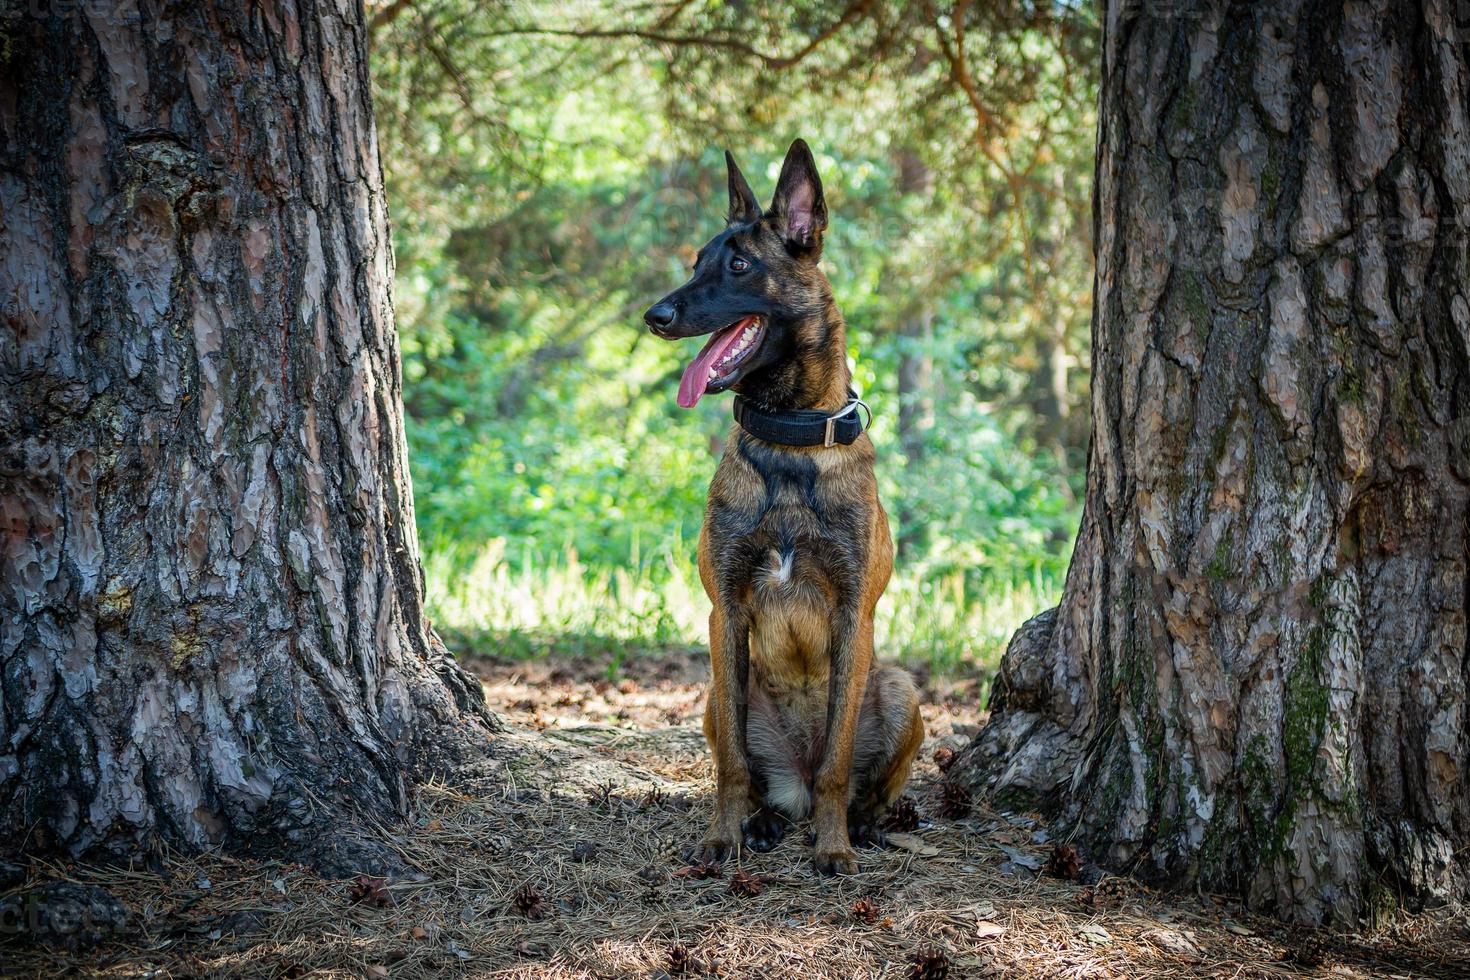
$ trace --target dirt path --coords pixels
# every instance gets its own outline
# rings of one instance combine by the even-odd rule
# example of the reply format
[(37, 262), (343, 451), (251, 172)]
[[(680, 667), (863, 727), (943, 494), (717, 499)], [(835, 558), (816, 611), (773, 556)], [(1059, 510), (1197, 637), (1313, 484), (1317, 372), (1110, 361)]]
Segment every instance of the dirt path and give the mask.
[(128, 919), (120, 931), (83, 950), (10, 941), (0, 947), (0, 969), (7, 975), (53, 975), (70, 970), (109, 976), (415, 977), (434, 976), (597, 977), (688, 975), (825, 978), (950, 977), (1089, 977), (1470, 976), (1470, 933), (1464, 918), (1440, 911), (1368, 934), (1337, 937), (1287, 930), (1212, 898), (1159, 895), (1062, 858), (1059, 878), (1043, 867), (1056, 848), (1028, 815), (973, 810), (942, 816), (942, 774), (933, 756), (975, 726), (976, 682), (928, 683), (930, 736), (911, 795), (921, 822), (886, 851), (865, 852), (862, 874), (839, 881), (815, 878), (800, 832), (768, 855), (753, 855), (713, 877), (687, 871), (677, 853), (701, 832), (712, 775), (698, 727), (703, 666), (699, 656), (679, 652), (631, 661), (612, 682), (605, 662), (573, 660), (480, 664), (491, 703), (504, 706), (512, 726), (493, 765), (468, 786), (423, 788), (416, 827), (393, 838), (412, 874), (395, 881), (325, 882), (301, 867), (218, 858), (172, 859), (146, 873), (48, 867), (13, 869), (10, 893), (44, 875), (105, 888), (123, 902)]

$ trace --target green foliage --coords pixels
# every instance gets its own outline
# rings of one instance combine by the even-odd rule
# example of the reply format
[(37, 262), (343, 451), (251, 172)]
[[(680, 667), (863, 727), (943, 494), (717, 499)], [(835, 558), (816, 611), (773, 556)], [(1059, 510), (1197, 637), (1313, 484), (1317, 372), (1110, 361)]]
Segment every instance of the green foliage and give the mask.
[[(574, 549), (540, 553), (523, 544), (517, 552), (506, 539), (496, 538), (478, 547), (445, 541), (427, 551), (424, 562), (430, 619), (450, 636), (463, 639), (465, 648), (489, 647), (500, 654), (535, 656), (551, 652), (614, 651), (620, 656), (645, 648), (705, 644), (709, 605), (695, 573), (693, 545), (681, 539), (663, 541), (650, 553), (638, 543), (621, 561), (584, 562)], [(922, 575), (899, 569), (879, 605), (874, 629), (880, 655), (949, 671), (967, 664), (995, 665), (1016, 625), (1053, 600), (1061, 582), (1037, 565), (1029, 578), (981, 577), (977, 587), (964, 572)]]
[[(630, 24), (618, 7), (483, 7), (443, 0), (413, 5), (375, 37), (374, 73), (398, 259), (397, 301), (418, 521), (438, 619), (533, 651), (555, 636), (601, 637), (611, 643), (700, 642), (705, 607), (691, 564), (706, 488), (729, 422), (727, 399), (707, 398), (692, 412), (675, 408), (672, 395), (691, 346), (661, 343), (640, 328), (641, 309), (684, 279), (695, 248), (721, 227), (725, 181), (719, 144), (732, 145), (759, 194), (769, 194), (788, 138), (799, 133), (815, 146), (833, 218), (824, 261), (848, 325), (855, 382), (874, 409), (881, 493), (905, 543), (883, 623), (891, 651), (944, 664), (995, 656), (1013, 627), (1055, 598), (1076, 526), (1081, 469), (1090, 248), (1085, 227), (1093, 93), (1068, 60), (1088, 56), (1087, 14), (1059, 6), (1050, 22), (993, 9), (969, 13), (968, 36), (899, 7), (873, 7), (834, 33), (826, 7), (679, 6), (660, 32), (718, 42), (654, 44), (639, 36), (567, 37), (587, 24)], [(729, 37), (772, 50), (794, 48), (793, 29), (824, 46), (796, 66), (760, 71)], [(966, 71), (985, 82), (992, 132), (983, 132), (953, 69), (954, 52), (969, 52)], [(900, 433), (899, 374), (916, 363), (931, 365), (927, 388), (901, 397), (915, 412)], [(873, 71), (860, 87), (856, 83), (862, 58)]]

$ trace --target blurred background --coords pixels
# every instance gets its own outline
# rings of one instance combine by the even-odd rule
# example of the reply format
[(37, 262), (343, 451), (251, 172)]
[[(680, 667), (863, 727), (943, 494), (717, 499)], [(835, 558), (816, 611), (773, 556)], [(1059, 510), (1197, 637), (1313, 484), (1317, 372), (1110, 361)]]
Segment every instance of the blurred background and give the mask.
[(651, 648), (703, 645), (708, 609), (693, 566), (704, 497), (729, 425), (729, 397), (708, 398), (687, 412), (673, 402), (680, 370), (697, 345), (660, 342), (641, 327), (641, 310), (686, 278), (695, 250), (724, 225), (724, 149), (732, 149), (762, 200), (768, 200), (786, 145), (801, 135), (815, 150), (832, 216), (823, 262), (847, 321), (856, 384), (874, 410), (879, 483), (900, 546), (893, 582), (879, 608), (879, 654), (944, 671), (991, 669), (1016, 625), (1057, 600), (1079, 514), (1086, 443), (1092, 165), (1099, 27), (1091, 4), (656, 2), (481, 3), (476, 0), (382, 0), (371, 4), (373, 82), (397, 257), (396, 297), (415, 492), (431, 616), (457, 649), (517, 654), (606, 650), (619, 658)]

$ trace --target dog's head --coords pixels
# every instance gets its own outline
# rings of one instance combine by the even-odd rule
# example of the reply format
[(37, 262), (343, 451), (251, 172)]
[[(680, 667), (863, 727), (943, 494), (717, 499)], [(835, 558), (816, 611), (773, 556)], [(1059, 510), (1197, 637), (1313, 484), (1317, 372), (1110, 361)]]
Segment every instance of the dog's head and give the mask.
[(730, 389), (745, 390), (762, 376), (828, 340), (820, 316), (831, 302), (830, 286), (818, 267), (827, 217), (821, 182), (809, 146), (798, 138), (787, 152), (771, 205), (763, 212), (730, 153), (726, 153), (730, 202), (726, 228), (700, 249), (690, 280), (652, 306), (643, 317), (654, 334), (669, 340), (712, 335), (683, 373), (677, 403), (688, 409), (703, 395)]

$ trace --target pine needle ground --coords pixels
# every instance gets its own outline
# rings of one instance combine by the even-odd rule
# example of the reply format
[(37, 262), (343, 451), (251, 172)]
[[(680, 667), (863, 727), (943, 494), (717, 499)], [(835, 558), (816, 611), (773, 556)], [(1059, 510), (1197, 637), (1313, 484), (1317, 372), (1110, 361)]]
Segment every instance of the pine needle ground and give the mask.
[(696, 650), (626, 660), (614, 680), (604, 660), (554, 655), (531, 662), (477, 660), (490, 703), (503, 709), (510, 726), (489, 768), (470, 779), (418, 788), (415, 821), (389, 837), (412, 874), (395, 879), (324, 880), (305, 867), (212, 855), (167, 857), (148, 871), (32, 863), (4, 893), (13, 897), (45, 879), (102, 887), (126, 909), (126, 923), (94, 944), (41, 942), (11, 921), (0, 945), (0, 971), (9, 976), (202, 977), (492, 977), (561, 978), (690, 976), (839, 978), (980, 977), (1470, 977), (1470, 929), (1462, 909), (1440, 909), (1352, 935), (1291, 929), (1213, 897), (1156, 893), (1128, 879), (1104, 875), (1048, 835), (1032, 816), (947, 805), (939, 762), (977, 726), (978, 680), (927, 680), (929, 738), (910, 795), (919, 820), (886, 850), (864, 852), (861, 874), (840, 880), (815, 877), (800, 828), (771, 854), (743, 856), (718, 872), (686, 868), (678, 853), (702, 832), (713, 781), (699, 726), (704, 664)]

